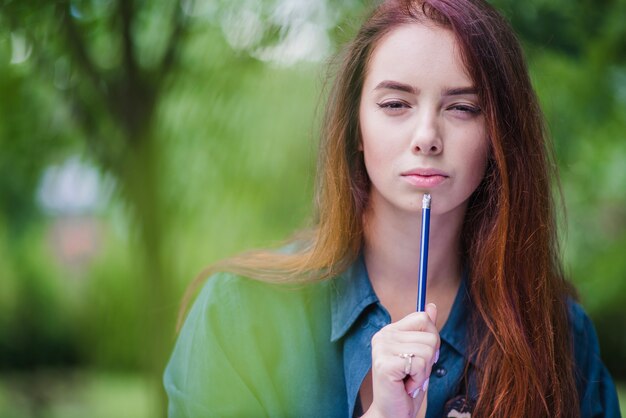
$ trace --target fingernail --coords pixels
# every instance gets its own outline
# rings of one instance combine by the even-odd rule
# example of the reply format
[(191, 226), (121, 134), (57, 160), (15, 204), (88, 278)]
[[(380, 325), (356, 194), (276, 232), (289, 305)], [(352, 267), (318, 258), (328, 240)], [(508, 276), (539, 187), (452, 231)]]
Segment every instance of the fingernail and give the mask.
[(423, 385), (421, 389), (425, 392), (427, 391), (429, 384), (429, 378), (428, 378), (424, 381)]
[(437, 363), (439, 359), (440, 354), (440, 350), (438, 348), (435, 354), (434, 363)]
[(409, 395), (414, 399), (415, 399), (419, 393), (420, 389), (421, 388), (417, 388)]

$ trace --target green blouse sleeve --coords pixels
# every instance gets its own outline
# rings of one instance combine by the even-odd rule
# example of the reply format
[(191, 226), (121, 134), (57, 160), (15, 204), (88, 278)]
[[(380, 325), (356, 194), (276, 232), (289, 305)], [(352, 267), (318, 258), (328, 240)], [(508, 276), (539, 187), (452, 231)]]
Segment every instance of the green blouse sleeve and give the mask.
[(169, 399), (169, 418), (234, 417), (346, 417), (347, 404), (343, 371), (341, 346), (331, 342), (329, 292), (327, 283), (313, 283), (309, 285), (273, 285), (232, 275), (220, 274), (209, 279), (194, 304), (181, 331), (165, 373), (164, 383)]
[(164, 384), (169, 400), (169, 418), (182, 418), (242, 416), (268, 417), (268, 413), (254, 393), (260, 382), (251, 382), (250, 376), (261, 379), (264, 374), (256, 371), (249, 364), (251, 360), (246, 353), (251, 348), (246, 346), (242, 328), (240, 298), (236, 286), (228, 285), (233, 279), (225, 276), (218, 276), (209, 279), (193, 306), (181, 331), (164, 376)]

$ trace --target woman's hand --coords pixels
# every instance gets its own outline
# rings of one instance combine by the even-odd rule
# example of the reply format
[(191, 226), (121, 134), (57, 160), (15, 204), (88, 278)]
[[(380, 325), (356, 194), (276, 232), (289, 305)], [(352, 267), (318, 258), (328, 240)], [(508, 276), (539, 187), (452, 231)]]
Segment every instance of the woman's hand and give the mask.
[(415, 417), (424, 399), (428, 384), (432, 366), (438, 359), (440, 340), (438, 331), (436, 327), (437, 308), (433, 303), (426, 305), (426, 312), (416, 312), (408, 315), (402, 319), (383, 328), (372, 337), (372, 372), (373, 402), (364, 417)]

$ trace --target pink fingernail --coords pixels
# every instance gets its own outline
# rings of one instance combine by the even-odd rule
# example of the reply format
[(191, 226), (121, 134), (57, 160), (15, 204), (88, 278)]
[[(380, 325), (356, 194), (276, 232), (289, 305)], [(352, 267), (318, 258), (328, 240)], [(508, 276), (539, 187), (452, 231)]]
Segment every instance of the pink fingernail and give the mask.
[(429, 378), (425, 380), (422, 387), (422, 389), (425, 393), (427, 391), (429, 384)]
[(414, 399), (415, 399), (419, 393), (420, 389), (421, 388), (417, 388), (409, 395)]
[(439, 359), (440, 354), (440, 350), (438, 348), (435, 354), (434, 363), (437, 363)]

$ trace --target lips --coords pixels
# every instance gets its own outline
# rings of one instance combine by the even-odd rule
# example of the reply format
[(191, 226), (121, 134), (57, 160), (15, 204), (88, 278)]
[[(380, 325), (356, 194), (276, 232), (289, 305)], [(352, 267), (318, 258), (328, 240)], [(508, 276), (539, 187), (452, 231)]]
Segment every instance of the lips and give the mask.
[(413, 169), (415, 170), (410, 170), (401, 174), (402, 178), (409, 183), (414, 186), (422, 188), (432, 188), (439, 185), (449, 178), (448, 174), (440, 170), (434, 169)]

